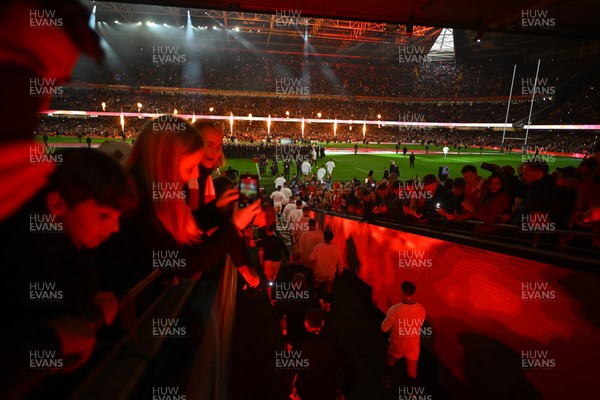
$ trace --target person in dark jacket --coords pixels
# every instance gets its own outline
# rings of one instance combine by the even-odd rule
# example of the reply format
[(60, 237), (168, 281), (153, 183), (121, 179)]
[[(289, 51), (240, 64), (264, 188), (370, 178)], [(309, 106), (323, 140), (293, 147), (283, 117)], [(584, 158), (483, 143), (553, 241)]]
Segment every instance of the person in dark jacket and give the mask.
[(350, 390), (353, 377), (352, 363), (336, 340), (327, 333), (322, 331), (324, 323), (322, 310), (311, 309), (306, 312), (305, 322), (306, 334), (299, 346), (298, 358), (306, 361), (307, 367), (299, 370), (296, 373), (294, 386), (300, 399), (321, 400), (335, 400), (339, 394), (346, 395)]
[[(3, 260), (9, 268), (5, 269), (0, 292), (2, 297), (3, 315), (0, 333), (3, 343), (7, 344), (3, 358), (12, 367), (1, 375), (10, 385), (2, 385), (0, 392), (10, 398), (25, 389), (34, 389), (35, 384), (59, 371), (63, 373), (72, 372), (85, 364), (93, 352), (99, 328), (112, 323), (118, 311), (118, 303), (114, 293), (107, 291), (102, 268), (95, 262), (92, 251), (119, 229), (119, 216), (135, 207), (135, 194), (121, 165), (102, 152), (85, 148), (76, 148), (58, 153), (60, 162), (46, 187), (0, 228), (4, 243)], [(33, 349), (52, 356), (30, 355)]]
[(512, 222), (522, 227), (523, 222), (532, 218), (539, 222), (539, 217), (531, 217), (534, 213), (540, 215), (549, 215), (552, 204), (552, 197), (555, 185), (552, 177), (548, 174), (549, 168), (545, 162), (539, 161), (531, 161), (523, 164), (522, 170), (523, 172), (522, 179), (526, 186), (526, 191), (521, 203), (520, 208)]
[(274, 287), (276, 291), (273, 299), (275, 302), (277, 319), (279, 320), (287, 343), (296, 351), (301, 341), (306, 334), (305, 323), (305, 316), (307, 311), (312, 308), (319, 308), (320, 304), (317, 298), (309, 289), (307, 276), (312, 277), (309, 270), (308, 276), (301, 272), (295, 273), (292, 280), (287, 282), (275, 282)]
[(404, 208), (405, 213), (412, 215), (420, 222), (428, 222), (432, 219), (439, 218), (438, 210), (444, 210), (446, 213), (453, 214), (457, 208), (456, 199), (453, 195), (440, 184), (436, 176), (432, 174), (428, 174), (423, 177), (423, 190), (418, 189), (415, 196), (411, 196), (410, 206)]
[(263, 264), (265, 276), (268, 282), (272, 282), (277, 275), (281, 267), (282, 253), (283, 253), (286, 259), (289, 258), (289, 251), (286, 246), (284, 240), (280, 237), (275, 235), (275, 226), (272, 224), (267, 227), (266, 231), (267, 235), (261, 238), (260, 246), (263, 250)]

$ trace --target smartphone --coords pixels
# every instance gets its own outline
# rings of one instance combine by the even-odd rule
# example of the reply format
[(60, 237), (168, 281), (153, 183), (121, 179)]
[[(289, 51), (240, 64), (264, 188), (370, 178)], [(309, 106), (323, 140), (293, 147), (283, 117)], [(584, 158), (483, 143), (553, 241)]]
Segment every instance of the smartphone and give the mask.
[(239, 178), (239, 188), (240, 192), (239, 201), (239, 208), (243, 208), (254, 203), (259, 196), (259, 179), (258, 175), (250, 174), (241, 174)]

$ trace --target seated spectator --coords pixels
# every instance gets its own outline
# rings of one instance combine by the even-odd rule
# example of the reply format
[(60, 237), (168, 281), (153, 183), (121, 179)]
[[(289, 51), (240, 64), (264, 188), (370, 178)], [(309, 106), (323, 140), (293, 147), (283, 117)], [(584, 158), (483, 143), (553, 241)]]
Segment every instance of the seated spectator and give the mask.
[[(473, 209), (478, 202), (480, 198), (484, 195), (487, 189), (487, 181), (479, 175), (477, 170), (475, 166), (471, 165), (467, 165), (461, 168), (461, 172), (464, 178), (466, 183), (465, 190), (465, 202), (469, 208)], [(463, 208), (465, 205), (463, 203)]]
[[(600, 165), (600, 142), (594, 146), (592, 151), (594, 155), (597, 165), (594, 175), (587, 177), (581, 184), (574, 219), (577, 225), (596, 233), (600, 233), (600, 168), (597, 166)], [(592, 241), (594, 246), (600, 247), (600, 239), (596, 237)]]
[(465, 195), (466, 181), (462, 178), (457, 178), (453, 180), (452, 192), (455, 196), (457, 207), (457, 212), (462, 214), (463, 208), (462, 204), (465, 202)]
[(332, 208), (332, 192), (329, 190), (325, 190), (323, 193), (323, 198), (318, 208), (324, 211), (330, 211)]
[(363, 198), (365, 197), (363, 195), (364, 189), (360, 186), (355, 187), (353, 196), (349, 196), (347, 199), (347, 212), (353, 214), (360, 215), (364, 215), (364, 208), (363, 206), (364, 202)]
[(338, 212), (339, 207), (341, 203), (341, 199), (340, 190), (339, 188), (335, 188), (333, 189), (328, 191), (330, 194), (328, 201), (330, 205), (329, 211)]
[(363, 221), (371, 222), (375, 215), (373, 211), (377, 205), (377, 197), (376, 199), (377, 194), (366, 188), (363, 192)]
[(410, 206), (404, 206), (404, 212), (414, 217), (420, 222), (427, 222), (439, 216), (438, 210), (442, 209), (447, 213), (454, 213), (457, 207), (456, 200), (452, 194), (442, 187), (435, 175), (430, 174), (423, 177), (423, 190), (420, 196), (411, 198)]
[[(446, 217), (450, 220), (462, 221), (468, 219), (472, 219), (490, 224), (495, 223), (499, 223), (503, 220), (503, 216), (510, 210), (511, 204), (511, 199), (508, 193), (508, 185), (504, 172), (495, 172), (488, 178), (488, 191), (479, 200), (475, 207), (471, 209), (471, 204), (465, 201), (462, 215), (456, 213), (450, 214), (441, 209), (437, 211), (439, 214)], [(496, 231), (493, 227), (478, 226), (478, 232), (489, 232)]]
[(526, 191), (519, 211), (513, 221), (517, 225), (522, 226), (523, 221), (531, 217), (533, 213), (549, 215), (551, 208), (552, 195), (554, 188), (554, 182), (551, 176), (548, 174), (549, 170), (548, 166), (545, 162), (535, 161), (531, 161), (523, 164), (522, 170), (523, 172), (522, 180), (526, 185)]
[(580, 182), (576, 178), (577, 168), (571, 166), (569, 167), (557, 168), (555, 179), (555, 184), (552, 196), (552, 204), (550, 212), (550, 217), (556, 224), (558, 229), (569, 229), (577, 203), (578, 191)]
[(597, 164), (596, 159), (592, 157), (587, 157), (589, 158), (584, 158), (581, 162), (578, 167), (577, 176), (581, 182), (587, 178), (594, 175), (596, 172)]
[(374, 217), (379, 218), (389, 218), (389, 209), (388, 207), (390, 200), (388, 197), (388, 189), (386, 183), (380, 183), (377, 188), (375, 199), (375, 206), (373, 210)]
[(385, 203), (388, 210), (386, 214), (388, 218), (394, 221), (399, 221), (404, 219), (404, 214), (403, 207), (405, 204), (401, 197), (402, 183), (399, 181), (395, 180), (388, 185), (388, 195)]

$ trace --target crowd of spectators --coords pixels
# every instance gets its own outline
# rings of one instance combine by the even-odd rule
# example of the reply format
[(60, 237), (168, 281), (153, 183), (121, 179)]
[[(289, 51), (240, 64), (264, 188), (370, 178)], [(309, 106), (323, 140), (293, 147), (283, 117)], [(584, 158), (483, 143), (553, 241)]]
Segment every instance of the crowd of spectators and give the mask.
[[(314, 118), (355, 120), (359, 122), (365, 120), (375, 121), (379, 119), (406, 122), (487, 122), (504, 123), (507, 104), (505, 100), (492, 101), (442, 102), (420, 102), (383, 100), (336, 98), (304, 98), (279, 95), (275, 96), (219, 94), (202, 94), (186, 92), (179, 93), (155, 91), (150, 93), (134, 90), (101, 89), (85, 87), (68, 87), (63, 89), (61, 96), (53, 97), (51, 108), (57, 110), (74, 110), (123, 112), (173, 113), (176, 109), (179, 114), (228, 115), (232, 113), (236, 116), (246, 116), (250, 115), (264, 117), (268, 115), (279, 118)], [(528, 115), (530, 103), (522, 99), (512, 101), (508, 123), (523, 119)], [(546, 104), (542, 98), (536, 102), (538, 108)], [(142, 107), (138, 108), (138, 102)]]
[[(2, 359), (9, 367), (3, 374), (0, 389), (4, 398), (65, 398), (70, 386), (86, 380), (92, 367), (88, 361), (113, 353), (115, 341), (133, 337), (132, 318), (147, 316), (148, 305), (157, 303), (166, 287), (178, 286), (183, 278), (197, 278), (210, 270), (222, 273), (217, 297), (233, 301), (235, 294), (230, 286), (235, 270), (222, 268), (228, 255), (248, 287), (257, 288), (261, 281), (246, 252), (247, 228), (252, 224), (265, 231), (262, 246), (272, 237), (274, 219), (267, 223), (267, 199), (236, 208), (239, 195), (230, 182), (212, 182), (212, 169), (221, 161), (222, 132), (208, 120), (194, 126), (170, 113), (144, 125), (134, 136), (135, 142), (128, 159), (119, 161), (99, 150), (86, 148), (67, 149), (56, 154), (32, 141), (34, 113), (46, 109), (48, 105), (22, 93), (21, 82), (31, 82), (31, 75), (52, 80), (51, 70), (64, 79), (81, 51), (101, 61), (103, 52), (98, 36), (89, 28), (87, 11), (76, 2), (56, 2), (56, 14), (65, 17), (65, 29), (36, 30), (11, 21), (42, 5), (37, 2), (9, 2), (2, 15), (16, 43), (24, 45), (22, 53), (14, 52), (4, 62), (8, 80), (26, 77), (7, 89), (7, 97), (21, 100), (6, 119), (5, 133), (23, 135), (2, 146), (2, 185), (9, 189), (2, 196), (0, 230), (5, 241), (6, 270), (2, 285), (3, 322), (0, 333), (6, 348)], [(288, 336), (287, 344), (306, 353), (310, 368), (298, 368), (292, 383), (300, 398), (335, 397), (338, 390), (337, 371), (347, 364), (333, 339), (323, 332), (324, 314), (331, 311), (333, 280), (343, 272), (343, 259), (332, 243), (334, 232), (324, 231), (321, 239), (307, 207), (361, 215), (366, 222), (379, 215), (426, 224), (438, 215), (451, 219), (499, 213), (491, 222), (527, 216), (527, 225), (543, 222), (546, 214), (560, 227), (576, 224), (597, 233), (600, 217), (598, 200), (600, 147), (594, 148), (595, 157), (585, 159), (577, 171), (561, 170), (556, 178), (549, 176), (546, 164), (535, 160), (525, 164), (517, 177), (508, 168), (496, 168), (488, 181), (478, 176), (475, 167), (463, 167), (464, 201), (460, 201), (459, 180), (441, 179), (431, 175), (403, 183), (394, 178), (394, 171), (378, 183), (373, 176), (347, 184), (330, 180), (323, 188), (317, 179), (290, 179), (288, 198), (298, 197), (287, 218), (293, 223), (295, 252), (289, 256), (295, 267), (267, 274), (278, 279), (292, 278), (293, 288), (275, 287), (270, 294), (282, 320), (298, 328), (304, 323), (303, 338)], [(50, 123), (55, 135), (93, 135), (89, 122), (96, 122), (95, 131), (100, 136), (119, 136), (119, 129), (93, 118), (88, 120), (44, 118), (40, 129), (46, 135), (44, 124)], [(308, 293), (308, 299), (319, 301), (317, 307), (298, 313), (307, 304), (286, 305), (276, 297), (283, 290)], [(149, 283), (132, 306), (132, 292), (138, 292), (138, 283), (158, 271), (161, 278)], [(56, 101), (84, 107), (89, 99), (68, 93)], [(233, 85), (248, 76), (227, 71)], [(145, 122), (137, 117), (126, 124), (133, 129)], [(118, 318), (122, 302), (131, 306)], [(136, 350), (147, 365), (152, 359)], [(556, 209), (559, 188), (563, 201)], [(340, 394), (345, 394), (348, 385), (341, 385)], [(156, 341), (144, 337), (136, 343)], [(314, 292), (310, 284), (310, 274), (314, 279)], [(53, 391), (39, 385), (45, 381)], [(346, 372), (344, 384), (352, 381)], [(285, 208), (278, 217), (284, 222)], [(235, 72), (255, 71), (252, 67)], [(301, 268), (302, 259), (310, 265)], [(259, 215), (266, 222), (259, 226)], [(45, 62), (55, 63), (52, 70)], [(512, 211), (507, 209), (514, 198)]]
[[(364, 179), (353, 178), (350, 182), (335, 180), (335, 171), (322, 180), (315, 174), (294, 175), (287, 183), (294, 198), (284, 200), (284, 205), (296, 200), (305, 202), (310, 209), (314, 209), (358, 216), (367, 223), (379, 219), (401, 223), (434, 225), (448, 219), (449, 226), (464, 228), (464, 221), (477, 222), (481, 224), (469, 224), (467, 229), (473, 230), (477, 233), (492, 233), (533, 239), (536, 234), (540, 234), (546, 239), (564, 246), (571, 241), (591, 247), (589, 240), (569, 234), (554, 234), (561, 230), (572, 230), (598, 232), (599, 227), (593, 215), (599, 214), (597, 193), (598, 187), (598, 160), (600, 156), (600, 145), (595, 145), (592, 156), (583, 159), (578, 167), (557, 168), (552, 172), (542, 157), (534, 156), (519, 165), (516, 172), (513, 167), (484, 163), (480, 166), (466, 165), (461, 169), (461, 175), (455, 176), (429, 174), (408, 180), (400, 180), (392, 164), (380, 179), (372, 170)], [(596, 246), (600, 246), (598, 237), (591, 241)], [(482, 169), (490, 174), (485, 177), (479, 174)]]
[[(90, 69), (88, 64), (83, 62), (76, 67), (73, 80), (77, 82), (139, 86), (177, 87), (258, 92), (288, 92), (284, 87), (299, 87), (302, 94), (315, 94), (357, 96), (445, 98), (470, 97), (507, 96), (510, 90), (513, 66), (517, 65), (514, 94), (522, 94), (522, 79), (534, 79), (538, 60), (524, 60), (518, 57), (499, 57), (482, 60), (459, 62), (454, 61), (402, 62), (401, 56), (376, 61), (372, 60), (323, 59), (292, 54), (253, 54), (233, 50), (217, 54), (196, 54), (194, 50), (180, 45), (178, 53), (185, 56), (185, 62), (157, 62), (152, 46), (146, 46), (132, 52), (123, 53), (119, 64)], [(591, 57), (575, 59), (570, 58), (548, 57), (542, 60), (541, 77), (546, 78), (555, 86), (587, 66), (592, 61)]]
[[(438, 128), (412, 129), (372, 125), (364, 139), (360, 125), (356, 125), (352, 131), (339, 129), (334, 139), (333, 131), (315, 124), (313, 128), (306, 128), (303, 140), (299, 127), (292, 123), (274, 123), (270, 135), (263, 123), (236, 122), (233, 134), (228, 134), (224, 148), (225, 155), (229, 158), (253, 158), (265, 154), (268, 159), (274, 159), (276, 145), (280, 143), (280, 138), (289, 138), (298, 143), (307, 142), (317, 142), (327, 145), (331, 143), (348, 143), (349, 148), (355, 143), (369, 144), (378, 143), (391, 143), (429, 145), (431, 151), (440, 151), (437, 147), (445, 144), (484, 149), (499, 149), (503, 132), (483, 129), (473, 130)], [(37, 136), (66, 136), (77, 137), (84, 142), (87, 136), (99, 138), (122, 138), (124, 133), (126, 139), (135, 140), (137, 133), (147, 120), (143, 118), (126, 118), (124, 131), (118, 118), (72, 118), (42, 117), (35, 131)], [(545, 151), (586, 154), (598, 138), (596, 131), (560, 131), (552, 132), (535, 130), (528, 133), (528, 148), (533, 151), (536, 147)], [(506, 150), (518, 151), (523, 145), (522, 141), (507, 139), (505, 144)], [(524, 136), (524, 132), (507, 133), (507, 136)]]

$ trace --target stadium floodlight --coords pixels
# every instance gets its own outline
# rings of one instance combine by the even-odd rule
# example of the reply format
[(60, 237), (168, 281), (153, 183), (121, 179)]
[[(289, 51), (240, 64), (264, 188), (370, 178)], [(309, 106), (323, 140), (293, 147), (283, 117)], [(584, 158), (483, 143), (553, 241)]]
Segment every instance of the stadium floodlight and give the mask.
[(138, 25), (142, 25), (142, 22), (141, 21), (136, 24)]
[(117, 20), (114, 21), (115, 24), (119, 24), (119, 21)]
[(168, 24), (167, 23), (163, 23), (163, 26), (168, 27)]

